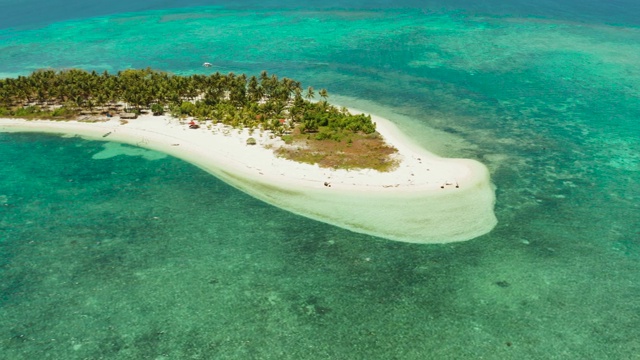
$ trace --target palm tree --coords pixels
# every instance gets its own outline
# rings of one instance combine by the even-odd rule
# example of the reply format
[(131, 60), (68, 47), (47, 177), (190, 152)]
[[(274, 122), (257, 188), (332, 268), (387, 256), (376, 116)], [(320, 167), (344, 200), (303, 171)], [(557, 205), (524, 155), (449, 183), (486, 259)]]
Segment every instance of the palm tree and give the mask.
[(309, 99), (311, 99), (315, 97), (315, 95), (314, 90), (312, 86), (309, 86), (307, 90), (306, 98)]
[(264, 94), (262, 88), (259, 84), (256, 77), (254, 76), (253, 76), (249, 79), (247, 92), (248, 98), (248, 100), (252, 102), (258, 102), (263, 99), (262, 98)]

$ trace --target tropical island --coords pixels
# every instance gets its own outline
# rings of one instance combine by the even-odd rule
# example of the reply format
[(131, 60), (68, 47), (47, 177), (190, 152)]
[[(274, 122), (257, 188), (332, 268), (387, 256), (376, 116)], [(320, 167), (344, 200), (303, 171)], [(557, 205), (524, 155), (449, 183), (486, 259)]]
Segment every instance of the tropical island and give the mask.
[[(312, 101), (316, 91), (310, 86), (304, 91), (299, 82), (262, 72), (258, 77), (230, 74), (178, 76), (148, 69), (120, 71), (115, 75), (73, 69), (64, 71), (40, 70), (28, 76), (0, 80), (0, 132), (40, 132), (76, 136), (106, 142), (104, 151), (93, 155), (94, 160), (127, 154), (140, 154), (148, 149), (178, 157), (199, 167), (235, 187), (263, 201), (298, 214), (355, 231), (399, 241), (419, 243), (442, 243), (468, 240), (489, 232), (497, 222), (493, 210), (495, 196), (487, 168), (475, 160), (441, 158), (414, 144), (388, 120), (352, 109), (338, 108), (327, 102), (328, 92), (324, 89), (317, 91), (322, 101)], [(118, 143), (136, 146), (139, 150), (122, 147)]]
[(398, 164), (392, 156), (396, 151), (379, 136), (370, 115), (352, 114), (344, 107), (339, 109), (327, 103), (328, 93), (326, 89), (319, 90), (318, 95), (324, 100), (317, 102), (310, 101), (315, 97), (315, 90), (310, 86), (303, 90), (300, 82), (285, 77), (281, 79), (264, 71), (258, 77), (232, 73), (222, 74), (179, 76), (147, 68), (120, 71), (116, 74), (89, 72), (79, 69), (57, 71), (50, 69), (37, 70), (28, 76), (0, 79), (0, 117), (10, 117), (32, 119), (68, 120), (77, 119), (84, 115), (110, 115), (124, 112), (130, 117), (150, 112), (157, 116), (167, 113), (178, 119), (192, 118), (201, 126), (220, 123), (235, 129), (266, 131), (282, 138), (288, 146), (274, 149), (278, 156), (325, 167), (350, 169), (369, 168), (386, 172)]

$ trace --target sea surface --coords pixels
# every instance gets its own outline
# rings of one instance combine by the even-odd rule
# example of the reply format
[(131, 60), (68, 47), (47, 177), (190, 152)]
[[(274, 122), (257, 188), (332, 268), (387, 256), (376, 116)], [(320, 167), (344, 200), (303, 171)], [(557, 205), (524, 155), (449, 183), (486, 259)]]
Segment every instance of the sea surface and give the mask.
[[(496, 189), (498, 226), (490, 233), (467, 242), (439, 245), (406, 244), (359, 234), (304, 218), (258, 201), (184, 161), (147, 151), (113, 152), (114, 145), (74, 138), (34, 134), (0, 134), (0, 359), (640, 359), (640, 3), (631, 0), (589, 1), (405, 1), (305, 2), (283, 1), (114, 1), (109, 3), (80, 1), (0, 0), (0, 77), (24, 75), (38, 68), (80, 68), (99, 71), (150, 67), (179, 74), (226, 72), (257, 74), (263, 69), (329, 91), (331, 101), (387, 117), (423, 146), (440, 155), (477, 159), (489, 167)], [(205, 60), (214, 64), (209, 70), (200, 66)]]

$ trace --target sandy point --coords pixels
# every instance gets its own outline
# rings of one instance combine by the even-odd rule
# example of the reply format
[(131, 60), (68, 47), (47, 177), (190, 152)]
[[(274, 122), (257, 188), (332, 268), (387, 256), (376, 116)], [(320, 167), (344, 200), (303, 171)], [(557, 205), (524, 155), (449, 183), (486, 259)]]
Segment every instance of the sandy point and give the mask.
[[(398, 241), (418, 243), (442, 243), (469, 240), (489, 232), (497, 222), (493, 211), (495, 198), (487, 167), (474, 160), (441, 158), (416, 145), (389, 121), (372, 115), (378, 131), (387, 142), (398, 149), (399, 166), (395, 170), (385, 173), (372, 170), (332, 170), (275, 157), (272, 149), (282, 144), (282, 140), (268, 132), (232, 129), (221, 124), (205, 125), (197, 129), (189, 129), (187, 122), (165, 116), (144, 115), (123, 125), (117, 118), (96, 122), (0, 119), (0, 132), (38, 132), (79, 136), (94, 140), (119, 142), (163, 152), (191, 163), (253, 196), (271, 204), (298, 214), (354, 231)], [(248, 137), (256, 139), (257, 145), (247, 145)], [(360, 112), (351, 108), (352, 113)]]

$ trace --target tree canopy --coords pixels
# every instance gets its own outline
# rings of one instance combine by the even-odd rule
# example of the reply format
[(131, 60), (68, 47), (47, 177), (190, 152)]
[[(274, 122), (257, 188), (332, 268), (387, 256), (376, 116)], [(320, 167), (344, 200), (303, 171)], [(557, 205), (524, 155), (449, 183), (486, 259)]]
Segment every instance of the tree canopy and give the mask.
[(282, 133), (289, 127), (299, 126), (304, 133), (315, 133), (322, 129), (334, 132), (362, 132), (368, 134), (375, 132), (375, 125), (368, 116), (351, 114), (345, 109), (339, 109), (327, 103), (328, 93), (324, 88), (318, 94), (325, 100), (318, 102), (310, 102), (316, 93), (310, 85), (305, 91), (299, 82), (285, 77), (281, 78), (264, 70), (258, 77), (231, 73), (225, 75), (218, 72), (208, 75), (197, 74), (186, 76), (175, 75), (146, 68), (119, 71), (115, 74), (91, 72), (75, 69), (57, 71), (50, 69), (37, 70), (28, 76), (0, 79), (0, 115), (22, 117), (73, 117), (83, 111), (105, 112), (119, 104), (124, 104), (128, 111), (138, 112), (150, 111), (158, 115), (167, 111), (176, 117), (191, 117), (201, 120), (214, 120), (237, 127), (260, 127)]
[(215, 73), (208, 75), (198, 74), (182, 76), (148, 69), (130, 69), (111, 74), (106, 71), (101, 73), (72, 69), (58, 71), (49, 69), (35, 71), (28, 76), (0, 79), (0, 117), (13, 117), (37, 119), (73, 119), (85, 114), (95, 115), (121, 112), (152, 113), (159, 116), (167, 112), (178, 118), (191, 118), (200, 122), (221, 123), (234, 127), (267, 130), (282, 137), (286, 145), (274, 151), (279, 155), (296, 161), (313, 163), (332, 168), (370, 168), (388, 172), (398, 164), (391, 155), (397, 151), (375, 132), (376, 128), (369, 115), (352, 115), (345, 107), (338, 109), (327, 102), (329, 94), (325, 88), (317, 92), (322, 101), (313, 102), (316, 92), (311, 85), (303, 89), (300, 82), (263, 71), (257, 76)]

